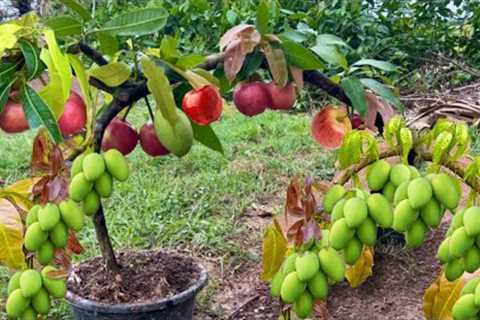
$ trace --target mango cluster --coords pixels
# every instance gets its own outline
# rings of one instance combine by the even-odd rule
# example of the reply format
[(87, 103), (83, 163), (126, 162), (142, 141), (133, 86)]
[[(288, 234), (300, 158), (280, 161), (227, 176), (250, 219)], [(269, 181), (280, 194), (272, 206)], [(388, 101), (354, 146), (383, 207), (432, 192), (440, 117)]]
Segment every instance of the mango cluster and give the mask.
[(469, 207), (471, 208), (458, 210), (453, 217), (445, 238), (438, 248), (437, 255), (438, 260), (444, 265), (446, 278), (450, 281), (457, 279), (462, 276), (465, 271), (472, 273), (480, 268), (480, 207)]
[(66, 285), (64, 279), (55, 279), (50, 277), (50, 272), (54, 272), (58, 270), (51, 266), (45, 266), (41, 272), (33, 269), (29, 269), (15, 273), (10, 280), (8, 284), (8, 298), (6, 304), (6, 311), (9, 318), (27, 320), (36, 320), (38, 315), (47, 315), (50, 308), (50, 303), (52, 298), (63, 298), (66, 292)]
[(309, 249), (302, 252), (296, 252), (287, 257), (279, 270), (274, 276), (271, 282), (271, 292), (272, 296), (281, 298), (284, 303), (288, 304), (292, 304), (293, 310), (299, 318), (306, 318), (312, 313), (315, 299), (326, 299), (328, 292), (328, 287), (329, 283), (341, 282), (344, 278), (345, 268), (345, 263), (342, 257), (337, 251), (332, 248), (327, 246), (325, 241), (318, 241), (313, 245), (311, 245)]
[(387, 229), (392, 225), (393, 217), (393, 210), (391, 204), (384, 195), (378, 193), (370, 194), (363, 190), (358, 189), (348, 192), (340, 185), (334, 185), (325, 195), (323, 205), (326, 212), (331, 213), (331, 219), (332, 225), (328, 233), (329, 245), (336, 250), (344, 250), (345, 262), (350, 265), (354, 265), (361, 255), (364, 245), (369, 246), (374, 246), (377, 240), (377, 225)]
[(43, 206), (37, 205), (33, 206), (27, 214), (26, 223), (27, 229), (24, 238), (24, 247), (29, 251), (36, 252), (36, 257), (40, 264), (45, 265), (49, 264), (54, 259), (54, 253), (56, 248), (64, 248), (68, 240), (69, 229), (79, 232), (83, 227), (84, 223), (84, 215), (82, 210), (72, 199), (67, 199), (58, 204), (52, 203), (48, 203)]
[(75, 201), (82, 203), (84, 213), (90, 216), (94, 214), (98, 211), (100, 204), (100, 198), (107, 198), (111, 196), (113, 189), (113, 178), (120, 181), (125, 181), (129, 175), (128, 163), (122, 153), (115, 149), (111, 149), (102, 154), (97, 153), (83, 154), (77, 157), (74, 161), (71, 168), (71, 173), (72, 179), (70, 183), (69, 190), (70, 197)]
[(455, 320), (463, 320), (478, 319), (480, 316), (480, 278), (473, 278), (465, 284), (460, 294), (460, 298), (456, 301), (452, 309), (452, 315)]

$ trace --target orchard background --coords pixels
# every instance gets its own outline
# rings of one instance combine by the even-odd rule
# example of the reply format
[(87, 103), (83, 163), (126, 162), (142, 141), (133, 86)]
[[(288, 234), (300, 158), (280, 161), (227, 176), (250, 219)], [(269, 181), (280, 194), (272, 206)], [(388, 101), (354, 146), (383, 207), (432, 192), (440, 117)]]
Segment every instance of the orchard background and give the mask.
[[(114, 248), (151, 248), (160, 247), (182, 249), (207, 265), (211, 276), (209, 286), (201, 293), (196, 310), (198, 319), (246, 319), (254, 313), (260, 319), (274, 319), (271, 309), (280, 309), (270, 300), (265, 300), (266, 285), (259, 278), (261, 271), (261, 241), (264, 229), (271, 221), (271, 217), (283, 213), (286, 189), (291, 178), (307, 175), (315, 180), (330, 180), (334, 175), (337, 152), (324, 149), (312, 139), (310, 128), (313, 115), (328, 103), (340, 104), (315, 86), (308, 85), (298, 96), (294, 108), (286, 112), (267, 111), (250, 119), (237, 111), (228, 91), (221, 121), (211, 124), (223, 146), (224, 155), (212, 151), (199, 143), (195, 143), (189, 154), (182, 158), (171, 156), (151, 158), (138, 147), (128, 156), (132, 174), (128, 181), (117, 185), (115, 194), (105, 203), (108, 224)], [(472, 140), (471, 156), (480, 154), (480, 133), (476, 127), (480, 115), (477, 82), (480, 75), (480, 3), (476, 1), (439, 1), (274, 1), (276, 9), (271, 11), (271, 23), (276, 33), (286, 35), (308, 47), (320, 57), (325, 65), (325, 73), (333, 79), (360, 71), (368, 77), (379, 79), (392, 88), (393, 95), (385, 95), (397, 104), (397, 95), (407, 110), (407, 116), (422, 127), (433, 125), (433, 120), (418, 110), (431, 110), (469, 120)], [(81, 1), (98, 24), (102, 25), (115, 16), (137, 7), (164, 7), (168, 13), (166, 24), (159, 35), (141, 37), (132, 42), (121, 43), (126, 61), (134, 62), (131, 53), (158, 45), (165, 34), (177, 39), (179, 51), (204, 55), (219, 52), (218, 41), (227, 30), (240, 23), (255, 23), (258, 1), (215, 1), (199, 0), (183, 1), (153, 0), (149, 1)], [(30, 160), (34, 130), (16, 135), (0, 134), (0, 184), (6, 186), (30, 175)], [(388, 243), (377, 249), (380, 263), (385, 260), (399, 261), (404, 267), (392, 272), (406, 272), (414, 277), (419, 252), (404, 251), (400, 246)], [(93, 226), (89, 223), (78, 236), (85, 250), (75, 261), (98, 255)], [(62, 3), (54, 1), (37, 1), (35, 8), (42, 16), (52, 18), (72, 13)], [(141, 104), (131, 110), (127, 118), (137, 130), (150, 118), (147, 108)], [(3, 267), (0, 271), (0, 304), (4, 306), (9, 270)], [(68, 319), (69, 311), (65, 303), (57, 303), (49, 317), (53, 319)], [(341, 309), (339, 299), (353, 289), (340, 287), (328, 305)], [(421, 317), (422, 295), (413, 297), (411, 308)], [(327, 46), (321, 46), (327, 35), (336, 35), (335, 42)], [(368, 58), (377, 61), (366, 65), (354, 63)], [(441, 104), (429, 100), (432, 96), (441, 97)], [(461, 105), (455, 108), (461, 94)], [(458, 110), (469, 110), (458, 115)]]

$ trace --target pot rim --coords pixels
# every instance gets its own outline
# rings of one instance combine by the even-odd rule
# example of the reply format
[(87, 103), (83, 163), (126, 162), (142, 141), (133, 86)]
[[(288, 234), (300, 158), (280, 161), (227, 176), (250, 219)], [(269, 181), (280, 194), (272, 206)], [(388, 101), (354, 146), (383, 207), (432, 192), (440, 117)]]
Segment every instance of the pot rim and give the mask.
[[(196, 296), (196, 294), (204, 288), (208, 282), (208, 273), (204, 266), (194, 260), (193, 262), (199, 270), (199, 275), (196, 281), (189, 287), (185, 290), (171, 297), (154, 300), (146, 302), (113, 304), (98, 302), (84, 298), (68, 290), (65, 296), (67, 303), (73, 307), (88, 311), (93, 311), (97, 313), (103, 313), (126, 314), (134, 312), (146, 312), (162, 310), (172, 306), (180, 304)], [(135, 250), (133, 251), (143, 252), (154, 251), (156, 250)], [(75, 272), (73, 271), (68, 278), (70, 278)], [(164, 252), (172, 253), (174, 252), (165, 250)]]

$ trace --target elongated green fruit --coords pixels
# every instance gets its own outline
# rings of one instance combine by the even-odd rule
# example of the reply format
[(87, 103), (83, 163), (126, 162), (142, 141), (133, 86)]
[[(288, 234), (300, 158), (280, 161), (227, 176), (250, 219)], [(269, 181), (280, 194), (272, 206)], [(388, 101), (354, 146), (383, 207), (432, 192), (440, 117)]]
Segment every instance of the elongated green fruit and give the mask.
[(96, 191), (101, 197), (106, 198), (110, 197), (112, 193), (113, 189), (113, 181), (112, 177), (108, 172), (104, 172), (95, 182), (94, 186)]
[(348, 226), (344, 217), (339, 220), (334, 222), (329, 232), (329, 242), (331, 246), (335, 249), (340, 250), (346, 247), (348, 243), (354, 235), (355, 231)]
[(442, 242), (438, 248), (436, 258), (440, 261), (441, 265), (449, 262), (453, 260), (454, 258), (450, 253), (449, 249), (450, 243), (450, 237), (446, 237)]
[(341, 256), (333, 248), (324, 249), (320, 250), (319, 255), (320, 264), (321, 268), (326, 275), (332, 280), (336, 282), (340, 282), (343, 281), (345, 272), (345, 264)]
[(435, 197), (438, 199), (443, 206), (451, 210), (455, 209), (457, 207), (461, 197), (461, 190), (458, 186), (458, 181), (454, 178), (444, 173), (441, 173), (434, 176), (431, 181), (432, 186)]
[(362, 242), (356, 237), (352, 238), (354, 239), (351, 239), (344, 251), (345, 262), (350, 265), (354, 265), (356, 262), (360, 257), (362, 252), (363, 246)]
[(14, 290), (21, 288), (20, 287), (20, 277), (22, 273), (21, 271), (17, 271), (10, 279), (7, 288), (7, 292), (9, 296)]
[(295, 267), (299, 281), (307, 281), (311, 279), (316, 274), (319, 269), (319, 261), (318, 257), (313, 251), (308, 251), (303, 254), (298, 256), (295, 262)]
[(477, 286), (480, 282), (480, 278), (473, 278), (464, 285), (466, 286), (463, 287), (461, 292), (460, 295), (473, 294), (475, 293), (475, 290)]
[(100, 198), (96, 191), (91, 191), (91, 192), (87, 194), (83, 201), (83, 210), (86, 215), (91, 216), (97, 212), (100, 206)]
[(73, 162), (71, 168), (70, 173), (71, 171), (71, 178), (72, 178), (79, 173), (83, 171), (83, 161), (86, 155), (87, 154), (82, 154), (78, 156), (77, 156)]
[(87, 180), (93, 183), (96, 180), (105, 172), (105, 163), (104, 159), (100, 154), (96, 153), (92, 153), (85, 156), (82, 163), (83, 174)]
[(177, 112), (178, 117), (175, 123), (170, 123), (158, 109), (155, 114), (154, 127), (155, 125), (155, 131), (161, 143), (171, 152), (179, 157), (181, 157), (188, 153), (191, 148), (193, 141), (193, 132), (191, 124), (186, 115), (182, 112)]
[(394, 199), (395, 191), (396, 191), (396, 187), (390, 181), (385, 184), (385, 185), (382, 192), (383, 194), (390, 203), (393, 203)]
[(456, 229), (450, 237), (449, 250), (450, 254), (455, 257), (459, 258), (464, 256), (469, 249), (473, 246), (475, 239), (469, 236), (466, 232), (464, 227), (459, 227), (461, 228)]
[(471, 207), (465, 210), (463, 217), (463, 224), (465, 228), (466, 234), (473, 237), (480, 234), (480, 207)]
[(45, 265), (47, 265), (53, 260), (54, 256), (54, 252), (55, 248), (51, 241), (45, 241), (39, 248), (37, 251), (37, 255), (36, 257), (40, 264)]
[(398, 186), (394, 194), (394, 198), (393, 202), (396, 207), (402, 200), (408, 199), (408, 188), (409, 182), (407, 181)]
[(315, 299), (324, 299), (327, 297), (328, 291), (328, 280), (326, 276), (323, 272), (319, 270), (312, 279), (309, 280), (307, 284), (308, 289)]
[(345, 220), (347, 224), (350, 228), (355, 228), (361, 225), (365, 220), (368, 216), (368, 209), (365, 201), (358, 197), (353, 197), (355, 198), (348, 199), (344, 206), (344, 214)]
[(399, 202), (394, 211), (393, 229), (399, 232), (406, 232), (412, 225), (417, 219), (419, 215), (417, 211), (411, 208), (408, 198)]
[(409, 167), (406, 165), (402, 164), (398, 164), (393, 166), (390, 172), (390, 181), (397, 187), (404, 182), (405, 182), (409, 181), (411, 177), (411, 173)]
[(328, 190), (323, 199), (323, 205), (324, 209), (327, 213), (331, 213), (335, 205), (345, 194), (345, 190), (343, 186), (341, 185), (334, 185)]
[(478, 313), (479, 309), (475, 304), (475, 294), (467, 294), (462, 296), (457, 300), (452, 309), (452, 314), (455, 320), (464, 320), (475, 319), (476, 314)]
[(41, 208), (41, 206), (39, 205), (34, 205), (29, 211), (26, 218), (26, 226), (28, 227), (35, 222), (39, 221), (38, 220), (38, 212)]
[(303, 319), (307, 317), (312, 313), (313, 309), (313, 298), (311, 294), (307, 291), (304, 291), (297, 299), (293, 305), (293, 309), (296, 314), (299, 318)]
[(377, 238), (377, 228), (375, 223), (371, 218), (367, 218), (358, 228), (357, 231), (357, 235), (361, 242), (366, 245), (369, 246), (374, 246), (376, 242)]
[(453, 281), (457, 279), (461, 276), (462, 276), (465, 270), (464, 267), (464, 263), (463, 258), (459, 258), (451, 261), (446, 264), (445, 273), (445, 277), (446, 277), (448, 281)]
[(51, 203), (47, 203), (45, 206), (38, 211), (38, 219), (40, 226), (41, 227), (43, 231), (48, 231), (53, 229), (56, 224), (60, 221), (60, 212), (56, 204)]
[(27, 308), (29, 304), (29, 299), (25, 298), (22, 294), (21, 290), (19, 289), (15, 289), (9, 296), (6, 303), (6, 312), (8, 316), (13, 318), (18, 317), (20, 317)]
[(412, 225), (407, 231), (405, 235), (406, 241), (407, 246), (411, 248), (416, 248), (420, 246), (424, 241), (426, 236), (427, 230), (427, 228), (424, 223), (420, 220), (416, 220)]
[(73, 177), (70, 183), (69, 190), (69, 194), (71, 198), (75, 201), (79, 202), (83, 200), (88, 193), (92, 190), (93, 184), (86, 179), (83, 173), (84, 172), (81, 172)]
[(50, 298), (48, 292), (43, 288), (41, 288), (37, 294), (33, 297), (31, 302), (34, 309), (40, 314), (44, 315), (48, 314), (50, 307)]
[(346, 199), (341, 199), (336, 203), (334, 207), (331, 215), (331, 219), (332, 223), (344, 217), (344, 213), (343, 213), (345, 202), (346, 204)]
[(389, 202), (386, 197), (378, 193), (376, 193), (369, 196), (367, 200), (367, 205), (369, 214), (375, 221), (379, 225), (384, 228), (390, 228), (393, 222), (393, 210)]
[(68, 238), (68, 229), (64, 223), (60, 222), (50, 231), (50, 233), (49, 237), (53, 245), (57, 248), (63, 248), (66, 246)]
[(42, 230), (40, 226), (39, 222), (36, 222), (27, 228), (24, 239), (24, 244), (25, 248), (29, 251), (35, 251), (46, 241), (48, 237), (48, 233)]
[(42, 286), (42, 279), (40, 274), (37, 270), (30, 269), (23, 272), (20, 278), (20, 289), (22, 294), (25, 298), (29, 298), (32, 297), (38, 293)]
[(122, 153), (115, 149), (111, 149), (104, 153), (103, 155), (108, 172), (112, 175), (112, 177), (120, 181), (126, 181), (129, 175), (129, 170), (127, 161), (125, 157), (124, 157)]
[(282, 285), (281, 290), (281, 296), (282, 300), (286, 303), (293, 303), (304, 291), (306, 287), (306, 283), (299, 280), (296, 272), (290, 272), (285, 278)]
[(298, 256), (298, 254), (297, 253), (293, 253), (287, 257), (281, 267), (282, 271), (285, 275), (287, 275), (292, 272), (295, 271), (295, 263)]
[(367, 183), (369, 187), (372, 191), (378, 191), (382, 189), (387, 182), (388, 182), (391, 168), (390, 164), (386, 161), (382, 159), (383, 160), (378, 160), (368, 167), (367, 172)]
[(70, 199), (60, 202), (59, 207), (60, 211), (63, 222), (70, 228), (77, 232), (81, 230), (84, 224), (84, 215), (81, 208), (77, 203)]
[(420, 177), (413, 180), (408, 184), (407, 191), (408, 197), (410, 204), (413, 209), (419, 209), (426, 205), (432, 198), (433, 191), (430, 182), (425, 178)]
[(464, 257), (464, 263), (465, 271), (472, 273), (476, 271), (480, 266), (480, 249), (476, 246), (474, 245), (467, 251)]
[(47, 266), (42, 269), (41, 275), (42, 273), (43, 284), (45, 288), (49, 293), (52, 296), (56, 298), (63, 298), (66, 292), (66, 285), (64, 280), (62, 279), (54, 279), (50, 277), (49, 273), (52, 271), (57, 271), (56, 267), (51, 266)]
[(420, 210), (420, 214), (421, 218), (426, 225), (433, 228), (437, 228), (440, 224), (443, 216), (443, 212), (440, 204), (434, 197)]
[(447, 236), (449, 236), (457, 229), (463, 226), (463, 219), (465, 211), (465, 209), (460, 209), (462, 210), (457, 210), (455, 215), (453, 216), (448, 230), (447, 231)]
[(281, 293), (281, 287), (286, 276), (280, 269), (274, 276), (272, 279), (270, 289), (271, 295), (274, 297), (280, 297)]
[(31, 307), (27, 307), (27, 308), (23, 313), (19, 319), (22, 320), (37, 320), (37, 315), (36, 311), (32, 308)]

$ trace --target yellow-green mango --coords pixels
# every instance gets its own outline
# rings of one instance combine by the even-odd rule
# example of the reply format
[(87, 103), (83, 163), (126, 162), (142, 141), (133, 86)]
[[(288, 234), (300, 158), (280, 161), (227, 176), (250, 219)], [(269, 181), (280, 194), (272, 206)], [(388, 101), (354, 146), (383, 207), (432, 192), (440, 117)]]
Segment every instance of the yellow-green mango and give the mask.
[(464, 263), (465, 271), (472, 273), (476, 271), (480, 266), (480, 249), (476, 246), (474, 245), (467, 251), (464, 257)]
[(53, 203), (47, 203), (44, 207), (39, 210), (37, 215), (39, 224), (43, 231), (48, 231), (53, 229), (56, 224), (60, 221), (60, 212), (58, 208), (58, 206)]
[(281, 287), (286, 276), (286, 274), (280, 270), (273, 276), (273, 277), (271, 281), (270, 288), (271, 295), (274, 297), (280, 297), (281, 291)]
[(26, 226), (28, 227), (35, 222), (39, 221), (38, 220), (38, 211), (40, 210), (41, 206), (39, 205), (34, 205), (29, 211), (26, 218)]
[(91, 216), (97, 212), (100, 206), (100, 198), (96, 191), (91, 191), (91, 192), (87, 194), (83, 201), (83, 210), (86, 215)]
[(293, 309), (296, 315), (301, 319), (303, 319), (307, 317), (312, 313), (313, 309), (313, 298), (311, 294), (307, 291), (304, 291), (297, 299), (294, 303), (293, 305)]
[(386, 183), (382, 191), (383, 194), (387, 200), (391, 203), (393, 203), (394, 199), (395, 191), (396, 191), (396, 187), (390, 181)]
[(354, 191), (354, 196), (359, 198), (363, 200), (366, 200), (370, 194), (370, 193), (365, 190), (359, 188), (355, 188), (351, 191)]
[(449, 262), (453, 260), (454, 258), (450, 253), (449, 249), (450, 243), (450, 237), (446, 237), (442, 242), (438, 248), (436, 258), (440, 261), (441, 265)]
[(393, 229), (399, 232), (406, 232), (412, 225), (417, 219), (419, 215), (418, 211), (414, 210), (410, 205), (408, 198), (399, 202), (394, 211)]
[(480, 309), (475, 304), (475, 294), (467, 294), (460, 297), (455, 303), (452, 309), (452, 315), (455, 320), (466, 320), (475, 319), (477, 314)]
[(420, 174), (416, 167), (415, 167), (411, 165), (409, 166), (410, 172), (410, 178), (413, 179), (420, 177)]
[(409, 182), (407, 189), (408, 199), (412, 208), (415, 209), (419, 209), (426, 205), (432, 198), (432, 190), (430, 182), (425, 178), (420, 177), (413, 180)]
[(440, 225), (443, 214), (441, 206), (439, 202), (434, 198), (432, 198), (422, 209), (421, 207), (420, 214), (421, 218), (425, 224), (429, 227), (436, 228)]
[(445, 173), (441, 173), (436, 175), (432, 178), (431, 183), (435, 197), (438, 199), (443, 206), (451, 210), (455, 209), (457, 207), (461, 197), (461, 192), (457, 185), (458, 181), (454, 178)]
[(345, 194), (345, 189), (342, 185), (338, 185), (338, 184), (333, 186), (328, 190), (323, 199), (323, 207), (325, 212), (330, 213), (331, 213), (336, 203), (341, 199), (342, 199)]
[(332, 223), (344, 217), (344, 213), (343, 213), (345, 202), (346, 204), (346, 199), (340, 199), (335, 205), (331, 214), (331, 219)]
[(43, 265), (47, 265), (53, 260), (54, 256), (54, 252), (55, 248), (51, 241), (45, 241), (39, 248), (37, 251), (36, 257), (39, 263)]
[(374, 219), (377, 224), (384, 228), (390, 228), (393, 222), (393, 210), (390, 203), (386, 197), (379, 193), (376, 193), (369, 196), (367, 200), (367, 205), (370, 216)]
[(394, 194), (394, 198), (393, 202), (395, 206), (402, 201), (406, 199), (408, 199), (408, 189), (409, 181), (406, 181), (398, 186)]
[(23, 312), (19, 319), (22, 320), (37, 320), (37, 314), (33, 308), (29, 307)]
[(480, 207), (471, 207), (467, 209), (466, 209), (463, 216), (463, 224), (465, 228), (466, 234), (473, 237), (480, 234)]
[(368, 216), (368, 209), (365, 200), (358, 197), (354, 197), (347, 200), (344, 206), (344, 217), (347, 224), (350, 228), (355, 228), (361, 225), (365, 220)]
[(382, 189), (387, 182), (388, 182), (391, 168), (390, 164), (386, 161), (382, 159), (383, 160), (378, 160), (369, 166), (367, 170), (367, 183), (369, 187), (372, 191), (378, 191)]
[(71, 178), (72, 178), (79, 173), (83, 171), (83, 161), (86, 155), (85, 153), (76, 157), (73, 162), (71, 167), (70, 174)]
[(20, 289), (22, 294), (25, 298), (29, 298), (34, 296), (34, 295), (38, 293), (38, 292), (42, 286), (42, 278), (39, 272), (35, 270), (31, 269), (29, 269), (24, 271), (20, 277)]
[(464, 227), (459, 227), (461, 228), (456, 229), (450, 237), (449, 246), (449, 251), (452, 256), (458, 258), (464, 256), (469, 249), (471, 248), (474, 243), (475, 239), (472, 237), (468, 236), (466, 232)]
[(298, 253), (292, 253), (292, 254), (288, 256), (285, 260), (282, 265), (282, 270), (285, 275), (287, 275), (294, 271), (295, 271), (295, 263), (298, 256)]
[(405, 234), (406, 244), (409, 248), (416, 248), (420, 246), (424, 241), (426, 236), (427, 230), (428, 230), (424, 223), (423, 223), (420, 219), (415, 221)]
[(8, 283), (7, 290), (8, 295), (9, 295), (15, 290), (20, 288), (20, 277), (22, 273), (21, 271), (17, 271), (10, 279)]
[(70, 183), (69, 188), (69, 194), (71, 198), (75, 201), (79, 202), (83, 200), (87, 194), (91, 191), (93, 187), (93, 183), (88, 181), (85, 177), (83, 172), (81, 172), (73, 177)]
[(457, 229), (463, 226), (463, 219), (465, 211), (465, 209), (460, 209), (462, 210), (457, 210), (455, 215), (453, 215), (449, 228), (447, 231), (447, 236), (449, 236)]
[(127, 161), (125, 157), (122, 153), (115, 149), (111, 149), (104, 153), (103, 155), (108, 172), (110, 173), (112, 177), (120, 181), (124, 181), (128, 179), (129, 173), (129, 169)]
[(45, 288), (41, 288), (37, 294), (33, 297), (31, 302), (33, 307), (36, 311), (38, 313), (44, 315), (48, 314), (50, 307), (50, 298), (48, 293)]
[(476, 289), (476, 288), (480, 282), (480, 277), (478, 278), (474, 278), (468, 281), (464, 286), (460, 294), (463, 295), (470, 294), (474, 294)]
[(182, 112), (177, 112), (178, 117), (172, 125), (163, 115), (160, 110), (157, 110), (155, 114), (154, 125), (156, 134), (163, 146), (171, 152), (179, 157), (183, 156), (189, 152), (193, 142), (193, 132), (191, 124), (186, 115)]
[(104, 159), (101, 154), (95, 153), (87, 154), (83, 160), (82, 165), (83, 173), (86, 179), (87, 180), (93, 183), (96, 180), (104, 173), (106, 168)]
[(390, 181), (397, 187), (404, 182), (405, 182), (409, 181), (411, 177), (411, 173), (409, 168), (407, 165), (401, 164), (396, 164), (391, 168), (390, 175)]
[(84, 222), (84, 215), (80, 206), (75, 202), (71, 198), (60, 203), (59, 206), (60, 211), (63, 222), (70, 228), (78, 232), (83, 228)]
[(47, 266), (42, 269), (41, 275), (42, 273), (43, 284), (45, 288), (51, 296), (55, 297), (56, 298), (63, 298), (66, 292), (66, 287), (65, 280), (61, 279), (54, 279), (50, 277), (49, 273), (53, 271), (57, 271), (56, 267), (51, 266)]
[(295, 261), (295, 267), (299, 281), (307, 281), (311, 279), (316, 274), (319, 269), (319, 260), (317, 254), (311, 251), (307, 251), (301, 255), (298, 255)]
[(446, 277), (448, 281), (453, 281), (457, 279), (461, 276), (462, 276), (465, 270), (464, 267), (464, 263), (463, 258), (459, 258), (451, 261), (446, 264), (445, 271), (445, 277)]
[(332, 247), (327, 249), (323, 249), (318, 253), (320, 264), (322, 270), (329, 278), (335, 282), (339, 282), (343, 281), (345, 272), (345, 263), (341, 256)]
[(326, 276), (323, 272), (319, 270), (315, 275), (313, 278), (308, 281), (307, 286), (308, 289), (315, 299), (324, 299), (327, 297), (328, 291), (328, 280)]
[(48, 233), (42, 230), (40, 226), (39, 222), (35, 222), (27, 228), (24, 239), (24, 244), (25, 248), (29, 251), (35, 251), (46, 241), (48, 237)]
[(112, 193), (113, 189), (113, 181), (112, 177), (108, 172), (104, 172), (95, 182), (94, 186), (96, 191), (101, 197), (106, 198), (110, 197)]
[(329, 230), (327, 229), (323, 229), (321, 235), (322, 233), (322, 238), (319, 240), (317, 240), (315, 245), (317, 250), (317, 251), (321, 249), (326, 248), (330, 246), (329, 241)]
[(367, 246), (371, 246), (375, 245), (377, 238), (377, 228), (375, 223), (371, 218), (367, 218), (357, 229), (357, 235), (361, 242)]
[(346, 247), (348, 243), (353, 237), (355, 232), (353, 229), (349, 228), (345, 220), (345, 218), (341, 218), (341, 219), (334, 222), (329, 232), (329, 242), (331, 246), (335, 249), (340, 250)]
[(306, 283), (299, 280), (296, 272), (295, 271), (288, 274), (285, 278), (282, 284), (281, 289), (281, 296), (282, 300), (286, 303), (292, 303), (304, 292), (306, 287)]
[(344, 250), (344, 254), (345, 262), (350, 265), (354, 265), (356, 261), (360, 258), (362, 252), (363, 246), (362, 242), (356, 237), (353, 237), (349, 242)]
[(49, 237), (52, 243), (55, 247), (56, 248), (63, 248), (66, 246), (68, 238), (68, 229), (64, 223), (60, 222), (50, 231)]
[(27, 308), (29, 306), (30, 300), (24, 297), (20, 289), (16, 289), (9, 295), (6, 304), (6, 310), (7, 316), (14, 318), (16, 317), (20, 317)]

